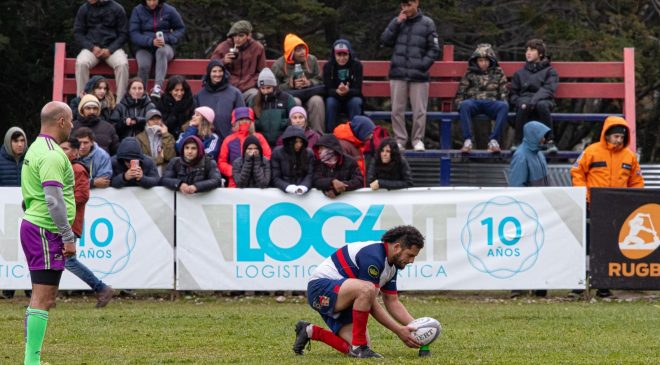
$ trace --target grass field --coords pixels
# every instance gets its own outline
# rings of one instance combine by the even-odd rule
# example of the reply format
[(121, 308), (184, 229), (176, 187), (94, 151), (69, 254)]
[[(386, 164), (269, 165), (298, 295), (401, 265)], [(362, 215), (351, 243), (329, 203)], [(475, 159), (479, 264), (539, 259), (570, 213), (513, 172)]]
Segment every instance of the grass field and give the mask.
[[(374, 349), (385, 356), (385, 360), (353, 360), (345, 357), (321, 343), (313, 342), (311, 351), (302, 356), (296, 356), (290, 351), (294, 336), (293, 326), (298, 319), (305, 319), (318, 324), (321, 318), (307, 305), (302, 297), (289, 297), (285, 303), (277, 303), (273, 297), (226, 298), (206, 295), (181, 298), (170, 302), (167, 293), (150, 293), (140, 299), (118, 299), (102, 310), (93, 309), (94, 298), (58, 299), (57, 307), (51, 311), (42, 359), (52, 364), (211, 364), (231, 363), (252, 364), (340, 364), (366, 362), (406, 364), (660, 364), (660, 299), (655, 292), (639, 293), (612, 301), (592, 300), (569, 301), (561, 298), (562, 293), (551, 293), (551, 299), (522, 298), (510, 301), (503, 292), (402, 296), (402, 300), (414, 316), (432, 316), (443, 324), (443, 335), (431, 346), (432, 358), (417, 358), (417, 351), (404, 347), (397, 337), (370, 319), (369, 327)], [(0, 346), (0, 364), (22, 364), (24, 298), (0, 301), (0, 330), (3, 340)]]

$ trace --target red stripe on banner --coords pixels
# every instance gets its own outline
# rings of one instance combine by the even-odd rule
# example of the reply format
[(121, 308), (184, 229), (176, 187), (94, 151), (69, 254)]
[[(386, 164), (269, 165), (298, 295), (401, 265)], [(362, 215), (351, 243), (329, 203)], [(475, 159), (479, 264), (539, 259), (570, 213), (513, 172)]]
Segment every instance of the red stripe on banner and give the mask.
[(347, 262), (345, 258), (343, 253), (343, 249), (341, 249), (337, 251), (337, 255), (338, 259), (344, 270), (349, 277), (350, 278), (356, 278), (356, 277)]

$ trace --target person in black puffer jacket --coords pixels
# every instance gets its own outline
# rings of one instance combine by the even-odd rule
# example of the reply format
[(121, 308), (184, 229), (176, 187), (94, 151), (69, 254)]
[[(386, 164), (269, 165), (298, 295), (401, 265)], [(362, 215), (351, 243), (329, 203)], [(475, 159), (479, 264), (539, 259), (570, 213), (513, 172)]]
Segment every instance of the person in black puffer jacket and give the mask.
[(263, 154), (260, 140), (255, 136), (251, 135), (244, 139), (241, 156), (235, 159), (232, 164), (232, 171), (236, 187), (241, 188), (267, 188), (270, 184), (271, 175), (270, 162)]
[(552, 68), (550, 59), (546, 52), (546, 46), (541, 39), (533, 39), (527, 42), (525, 56), (527, 61), (524, 67), (516, 72), (513, 76), (510, 91), (510, 103), (516, 107), (515, 133), (514, 142), (516, 146), (522, 142), (524, 124), (532, 120), (538, 120), (550, 128), (550, 134), (546, 137), (547, 151), (552, 154), (557, 152), (552, 131), (552, 120), (551, 113), (555, 105), (554, 100), (554, 95), (558, 85), (559, 79), (558, 73)]
[(347, 191), (356, 190), (363, 187), (364, 179), (357, 162), (351, 157), (344, 154), (338, 138), (331, 134), (326, 134), (322, 136), (314, 147), (314, 152), (316, 159), (314, 166), (313, 185), (316, 189), (321, 190), (328, 198), (334, 198)]
[(176, 157), (170, 161), (161, 181), (162, 185), (172, 190), (180, 192), (184, 194), (191, 194), (205, 192), (221, 187), (222, 178), (215, 162), (209, 155), (204, 152), (204, 146), (201, 140), (196, 136), (193, 135), (186, 138), (183, 143), (183, 147), (181, 157)]
[(128, 83), (128, 88), (125, 96), (117, 106), (112, 115), (111, 120), (121, 141), (127, 137), (133, 137), (144, 130), (146, 123), (146, 112), (156, 107), (145, 91), (144, 84), (140, 78), (132, 78)]
[(386, 138), (379, 145), (368, 170), (367, 182), (372, 190), (384, 189), (391, 190), (408, 188), (413, 186), (413, 181), (410, 167), (404, 156), (402, 156), (394, 138)]
[(287, 193), (301, 195), (309, 191), (312, 186), (313, 166), (315, 158), (313, 152), (308, 148), (308, 141), (302, 128), (295, 126), (289, 126), (284, 132), (282, 136), (283, 145), (276, 147), (271, 156), (272, 185)]
[(409, 140), (404, 115), (409, 96), (413, 114), (413, 123), (411, 140), (413, 148), (419, 152), (425, 149), (423, 141), (425, 132), (429, 87), (429, 70), (439, 55), (439, 43), (435, 24), (432, 19), (424, 15), (419, 8), (419, 0), (403, 0), (401, 4), (401, 12), (389, 24), (381, 36), (381, 41), (383, 45), (394, 48), (389, 71), (392, 105), (392, 124), (397, 143), (403, 148)]
[(184, 76), (176, 75), (169, 78), (165, 92), (161, 97), (154, 100), (156, 106), (162, 114), (163, 121), (168, 128), (169, 132), (173, 135), (176, 141), (182, 132), (182, 126), (193, 117), (195, 107), (193, 94), (190, 86)]

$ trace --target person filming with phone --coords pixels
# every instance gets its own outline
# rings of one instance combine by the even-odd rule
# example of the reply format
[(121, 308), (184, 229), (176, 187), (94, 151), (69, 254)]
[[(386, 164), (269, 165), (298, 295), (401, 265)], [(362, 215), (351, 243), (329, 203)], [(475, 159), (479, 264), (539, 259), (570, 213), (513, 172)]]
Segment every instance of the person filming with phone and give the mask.
[(150, 188), (159, 185), (160, 179), (156, 165), (152, 159), (147, 156), (143, 155), (138, 140), (133, 137), (127, 137), (120, 143), (117, 154), (112, 157), (112, 164), (113, 174), (111, 182), (111, 186), (115, 188), (120, 188), (132, 186), (139, 186), (145, 188)]

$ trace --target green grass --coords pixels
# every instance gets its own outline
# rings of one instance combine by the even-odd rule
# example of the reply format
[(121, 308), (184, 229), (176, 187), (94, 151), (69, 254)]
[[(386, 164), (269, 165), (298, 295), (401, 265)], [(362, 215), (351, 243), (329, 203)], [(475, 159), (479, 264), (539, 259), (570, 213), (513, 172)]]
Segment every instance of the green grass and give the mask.
[[(306, 319), (319, 324), (321, 318), (300, 298), (288, 298), (287, 303), (277, 304), (273, 297), (223, 298), (208, 295), (171, 302), (154, 296), (136, 300), (115, 300), (105, 309), (95, 310), (91, 299), (58, 300), (57, 308), (51, 310), (42, 360), (54, 364), (201, 364), (237, 363), (250, 364), (341, 364), (366, 362), (347, 358), (321, 343), (312, 342), (312, 350), (303, 356), (294, 356), (291, 347), (294, 335), (293, 326), (298, 319)], [(413, 364), (658, 364), (660, 360), (660, 302), (655, 295), (639, 295), (635, 299), (603, 301), (536, 300), (532, 298), (508, 300), (503, 292), (471, 295), (413, 296), (402, 295), (402, 300), (413, 315), (434, 317), (443, 324), (443, 332), (438, 341), (431, 345), (432, 358), (418, 359), (416, 350), (408, 349), (392, 334), (371, 319), (369, 326), (373, 348), (386, 357), (380, 363)], [(22, 362), (23, 344), (23, 315), (26, 299), (0, 300), (0, 364), (18, 364)]]

